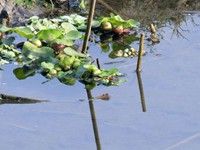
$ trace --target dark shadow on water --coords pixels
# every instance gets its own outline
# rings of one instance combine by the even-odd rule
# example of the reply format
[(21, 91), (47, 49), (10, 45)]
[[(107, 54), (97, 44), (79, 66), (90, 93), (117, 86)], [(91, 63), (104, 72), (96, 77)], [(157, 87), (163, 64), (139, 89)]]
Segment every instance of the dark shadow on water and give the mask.
[(50, 102), (47, 100), (39, 100), (28, 98), (21, 97), (9, 95), (4, 94), (0, 94), (0, 105), (3, 104), (30, 104), (35, 103), (46, 102)]

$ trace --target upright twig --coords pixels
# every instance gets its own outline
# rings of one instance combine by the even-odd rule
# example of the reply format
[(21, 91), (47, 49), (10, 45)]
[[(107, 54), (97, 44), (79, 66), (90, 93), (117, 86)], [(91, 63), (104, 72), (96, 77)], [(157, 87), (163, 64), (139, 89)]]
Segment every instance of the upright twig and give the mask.
[(138, 58), (137, 67), (136, 71), (138, 72), (141, 71), (142, 55), (143, 54), (144, 40), (145, 35), (146, 34), (142, 33), (140, 39), (140, 44)]
[(92, 0), (91, 2), (89, 14), (87, 22), (87, 29), (85, 35), (84, 41), (82, 49), (82, 53), (87, 53), (87, 51), (88, 43), (91, 31), (92, 23), (95, 9), (96, 1), (97, 0)]

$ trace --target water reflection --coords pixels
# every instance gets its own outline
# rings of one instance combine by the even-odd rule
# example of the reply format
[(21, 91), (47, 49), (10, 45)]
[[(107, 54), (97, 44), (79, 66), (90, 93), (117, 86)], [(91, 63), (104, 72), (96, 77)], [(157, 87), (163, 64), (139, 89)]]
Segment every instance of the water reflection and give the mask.
[(138, 81), (138, 84), (140, 93), (142, 108), (143, 112), (144, 112), (148, 111), (146, 109), (146, 105), (144, 92), (143, 88), (142, 81), (141, 77), (140, 72), (136, 72)]
[(114, 10), (116, 12), (124, 17), (129, 18), (133, 18), (142, 22), (142, 24), (146, 23), (147, 24), (152, 21), (167, 21), (171, 19), (176, 21), (176, 17), (180, 16), (183, 10), (185, 11), (188, 10), (199, 10), (200, 8), (200, 2), (197, 0), (175, 0), (177, 1), (171, 0), (122, 0), (124, 1), (117, 0), (113, 1), (109, 0), (105, 2), (104, 0), (100, 0), (103, 1), (111, 7), (112, 8), (108, 8), (105, 4), (101, 3), (103, 7), (100, 8), (105, 9), (103, 12), (100, 13), (108, 13)]
[(101, 150), (101, 144), (99, 135), (97, 122), (96, 119), (95, 111), (94, 107), (93, 100), (92, 101), (93, 97), (92, 94), (90, 90), (86, 90), (89, 103), (90, 113), (92, 122), (93, 128), (95, 139), (96, 144), (97, 148), (97, 150)]
[[(99, 134), (98, 126), (96, 118), (95, 110), (94, 105), (94, 99), (95, 99), (92, 95), (91, 90), (86, 90), (87, 95), (89, 104), (91, 118), (93, 129), (95, 140), (97, 150), (101, 150), (101, 142)], [(141, 72), (136, 72), (137, 77), (138, 81), (139, 90), (141, 99), (142, 111), (145, 112), (147, 111), (146, 106), (145, 97), (142, 83), (142, 79), (140, 73)]]
[(43, 102), (50, 102), (47, 100), (39, 100), (28, 98), (21, 97), (15, 96), (10, 95), (0, 94), (0, 105), (3, 104), (29, 104)]

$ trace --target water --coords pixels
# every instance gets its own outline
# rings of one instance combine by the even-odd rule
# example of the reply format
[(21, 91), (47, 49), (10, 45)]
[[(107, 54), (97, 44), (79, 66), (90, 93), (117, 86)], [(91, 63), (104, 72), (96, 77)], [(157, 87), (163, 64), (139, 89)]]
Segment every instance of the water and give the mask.
[[(137, 59), (121, 59), (113, 60), (108, 58), (106, 53), (102, 53), (99, 47), (91, 45), (90, 53), (95, 57), (99, 57), (103, 68), (118, 67), (120, 71), (126, 74), (125, 78), (126, 82), (117, 87), (105, 87), (101, 86), (97, 87), (92, 91), (92, 95), (97, 96), (107, 92), (111, 95), (111, 99), (107, 101), (96, 100), (88, 104), (88, 101), (81, 101), (78, 99), (87, 99), (87, 95), (83, 85), (78, 83), (74, 86), (66, 86), (61, 84), (56, 80), (42, 84), (46, 79), (39, 75), (18, 81), (11, 72), (16, 67), (12, 65), (7, 65), (3, 67), (4, 71), (0, 73), (0, 87), (1, 93), (20, 96), (46, 100), (50, 100), (50, 102), (46, 102), (34, 104), (27, 104), (19, 105), (15, 104), (9, 105), (5, 104), (0, 106), (0, 120), (1, 124), (0, 129), (0, 144), (2, 149), (10, 150), (14, 150), (18, 149), (23, 150), (56, 150), (54, 149), (63, 150), (92, 150), (97, 149), (96, 142), (101, 145), (101, 150), (131, 150), (135, 149), (140, 150), (198, 150), (200, 146), (200, 120), (198, 120), (200, 113), (199, 109), (200, 105), (199, 99), (200, 95), (199, 91), (200, 85), (199, 77), (200, 71), (198, 68), (200, 64), (199, 58), (200, 54), (200, 45), (199, 41), (200, 33), (200, 15), (197, 11), (194, 15), (186, 15), (186, 22), (182, 22), (179, 29), (182, 35), (173, 34), (173, 26), (168, 23), (157, 31), (162, 34), (163, 38), (159, 44), (152, 46), (145, 42), (145, 50), (149, 53), (143, 57), (142, 71), (140, 75), (142, 82), (145, 100), (142, 106), (137, 75), (135, 71), (136, 67)], [(97, 123), (99, 138), (96, 133), (94, 134), (95, 123)], [(104, 64), (111, 61), (120, 61), (124, 63)], [(90, 114), (96, 115), (92, 122)], [(133, 44), (134, 47), (138, 48), (138, 44)], [(95, 135), (98, 139), (95, 143)], [(142, 111), (146, 108), (146, 112)]]

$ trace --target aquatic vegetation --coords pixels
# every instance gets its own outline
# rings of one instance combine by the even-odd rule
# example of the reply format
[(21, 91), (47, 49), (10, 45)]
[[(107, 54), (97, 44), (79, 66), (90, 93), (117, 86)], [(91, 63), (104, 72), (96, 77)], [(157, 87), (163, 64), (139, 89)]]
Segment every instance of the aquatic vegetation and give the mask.
[[(41, 19), (37, 16), (34, 16), (28, 19), (25, 26), (10, 28), (3, 26), (0, 27), (1, 36), (0, 51), (0, 65), (14, 61), (17, 62), (21, 65), (13, 71), (16, 77), (21, 80), (39, 73), (51, 80), (52, 79), (57, 78), (62, 83), (68, 85), (74, 85), (77, 80), (84, 84), (85, 84), (86, 89), (91, 89), (98, 85), (107, 85), (105, 86), (116, 85), (125, 81), (120, 76), (124, 75), (118, 72), (118, 68), (111, 68), (107, 70), (98, 67), (94, 64), (94, 60), (90, 54), (84, 54), (78, 51), (76, 48), (77, 41), (82, 41), (84, 38), (84, 32), (86, 28), (86, 18), (73, 13), (72, 15), (68, 16), (67, 15), (52, 19), (46, 19), (48, 18)], [(96, 35), (101, 38), (101, 42), (99, 44), (105, 52), (110, 43), (112, 43), (113, 50), (110, 54), (110, 58), (123, 57), (133, 57), (137, 55), (137, 51), (129, 46), (133, 41), (139, 39), (133, 34), (129, 34), (130, 29), (136, 27), (139, 23), (133, 20), (124, 21), (120, 16), (111, 15), (108, 17), (93, 21), (92, 28)], [(25, 38), (24, 42), (16, 43), (15, 34)], [(123, 44), (119, 45), (119, 40), (112, 39), (114, 38), (123, 38)], [(102, 39), (105, 36), (109, 36), (112, 38), (108, 43), (108, 39)], [(122, 51), (123, 55), (118, 54)]]

